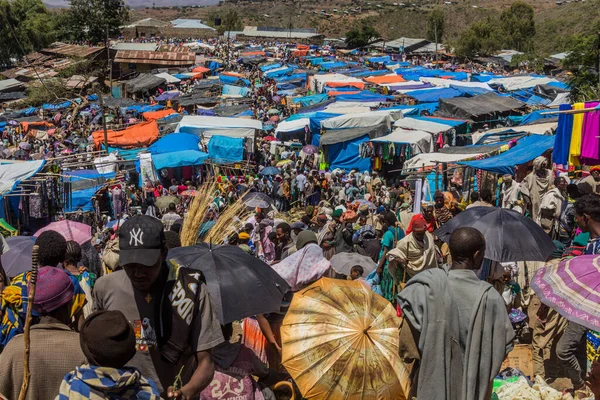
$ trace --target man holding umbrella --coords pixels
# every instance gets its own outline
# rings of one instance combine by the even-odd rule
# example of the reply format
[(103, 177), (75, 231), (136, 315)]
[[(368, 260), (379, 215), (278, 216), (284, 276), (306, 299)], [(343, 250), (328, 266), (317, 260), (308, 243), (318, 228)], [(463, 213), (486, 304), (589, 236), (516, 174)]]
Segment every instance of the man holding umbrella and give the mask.
[[(214, 368), (210, 350), (224, 341), (221, 328), (201, 272), (180, 267), (177, 279), (170, 279), (170, 271), (166, 261), (167, 251), (163, 225), (160, 220), (146, 216), (136, 216), (126, 221), (119, 230), (120, 264), (124, 269), (103, 277), (97, 281), (94, 292), (94, 310), (120, 310), (133, 326), (136, 337), (136, 354), (129, 364), (140, 369), (143, 375), (153, 380), (164, 397), (188, 399), (198, 395), (212, 380)], [(184, 386), (173, 389), (177, 374), (181, 369)]]

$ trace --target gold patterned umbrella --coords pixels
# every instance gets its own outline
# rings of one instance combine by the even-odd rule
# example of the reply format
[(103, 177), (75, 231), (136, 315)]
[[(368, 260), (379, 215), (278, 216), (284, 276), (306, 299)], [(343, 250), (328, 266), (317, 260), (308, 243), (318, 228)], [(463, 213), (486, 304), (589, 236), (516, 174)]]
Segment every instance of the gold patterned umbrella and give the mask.
[(308, 399), (384, 399), (404, 400), (409, 390), (409, 372), (398, 356), (400, 319), (390, 303), (358, 281), (349, 281), (323, 278), (306, 288), (294, 294), (292, 302), (281, 327), (282, 347), (282, 362), (296, 383), (303, 396)]

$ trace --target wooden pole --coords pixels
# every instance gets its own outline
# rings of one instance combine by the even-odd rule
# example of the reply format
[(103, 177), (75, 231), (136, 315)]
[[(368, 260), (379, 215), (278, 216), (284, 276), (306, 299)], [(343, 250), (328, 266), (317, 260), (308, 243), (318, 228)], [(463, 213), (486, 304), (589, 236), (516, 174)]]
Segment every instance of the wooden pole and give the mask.
[(31, 344), (30, 333), (32, 318), (32, 309), (34, 304), (36, 283), (38, 270), (38, 258), (39, 246), (34, 244), (32, 251), (32, 269), (29, 281), (26, 317), (24, 329), (24, 346), (23, 380), (18, 400), (25, 400), (29, 384), (30, 376), (29, 364), (30, 356), (30, 346)]
[(596, 111), (600, 111), (596, 108), (586, 108), (582, 109), (574, 110), (552, 111), (544, 112), (539, 115), (548, 115), (567, 114), (577, 114), (591, 112)]

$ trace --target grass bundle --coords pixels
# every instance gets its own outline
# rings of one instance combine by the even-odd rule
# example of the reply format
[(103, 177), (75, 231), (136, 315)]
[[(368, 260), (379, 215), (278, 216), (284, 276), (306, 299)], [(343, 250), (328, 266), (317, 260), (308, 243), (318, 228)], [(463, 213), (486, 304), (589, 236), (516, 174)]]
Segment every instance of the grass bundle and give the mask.
[(204, 220), (207, 212), (214, 197), (214, 195), (218, 187), (216, 181), (210, 181), (200, 187), (196, 195), (191, 202), (188, 209), (187, 215), (185, 216), (180, 236), (182, 245), (183, 247), (195, 245), (197, 243), (200, 227)]
[(237, 230), (249, 216), (250, 212), (242, 200), (243, 194), (236, 202), (228, 206), (222, 214), (220, 215), (215, 224), (208, 232), (204, 239), (204, 242), (219, 244), (221, 244), (224, 238), (227, 238)]

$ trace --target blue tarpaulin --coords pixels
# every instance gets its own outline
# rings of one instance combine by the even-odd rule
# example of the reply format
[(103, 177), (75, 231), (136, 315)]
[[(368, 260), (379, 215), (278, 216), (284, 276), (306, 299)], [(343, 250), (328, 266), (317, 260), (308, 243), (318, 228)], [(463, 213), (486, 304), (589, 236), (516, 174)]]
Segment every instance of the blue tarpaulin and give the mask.
[(197, 150), (182, 150), (179, 151), (154, 155), (152, 156), (152, 160), (156, 169), (159, 170), (165, 168), (175, 168), (179, 167), (201, 165), (208, 158), (208, 154)]
[(283, 65), (279, 63), (275, 63), (273, 64), (269, 64), (263, 65), (259, 67), (262, 72), (265, 72), (274, 69), (280, 68)]
[(60, 103), (54, 104), (44, 104), (42, 105), (42, 109), (47, 110), (59, 110), (70, 107), (72, 104), (73, 103), (69, 101), (65, 101)]
[(301, 80), (305, 82), (306, 82), (307, 78), (307, 77), (306, 73), (293, 73), (295, 74), (281, 76), (279, 77), (275, 77), (274, 80), (278, 83), (282, 83), (295, 80)]
[(292, 74), (294, 70), (294, 68), (290, 67), (288, 67), (284, 69), (273, 70), (265, 72), (263, 75), (266, 78), (271, 79), (282, 76)]
[(208, 68), (212, 71), (214, 71), (221, 67), (222, 65), (222, 64), (215, 61), (211, 61), (205, 66)]
[(209, 157), (215, 162), (221, 163), (242, 161), (244, 148), (244, 138), (236, 138), (218, 135), (213, 135), (209, 141), (208, 146)]
[[(93, 207), (91, 199), (102, 186), (105, 180), (114, 178), (115, 173), (101, 174), (94, 170), (77, 170), (63, 173), (71, 178), (68, 180), (73, 183), (79, 181), (86, 180), (86, 188), (72, 191), (69, 199), (70, 204), (65, 207), (65, 212), (86, 211), (92, 211)], [(91, 180), (97, 180), (94, 182)], [(89, 182), (91, 186), (87, 184)]]
[(457, 163), (474, 168), (501, 174), (514, 174), (514, 167), (528, 162), (543, 154), (554, 147), (555, 136), (531, 135), (520, 139), (514, 147), (498, 155), (488, 158), (480, 160), (468, 161)]
[(455, 85), (450, 85), (450, 88), (456, 89), (462, 91), (465, 95), (473, 97), (482, 94), (489, 93), (491, 90), (485, 88), (477, 87), (471, 87)]
[(368, 61), (371, 63), (387, 63), (391, 62), (391, 57), (389, 56), (382, 56), (380, 57), (372, 57), (368, 58)]
[(244, 111), (233, 116), (236, 118), (249, 117), (254, 117), (254, 114), (252, 110), (247, 110), (245, 111)]
[(419, 102), (426, 103), (439, 101), (440, 99), (444, 99), (458, 97), (465, 95), (463, 91), (451, 88), (437, 88), (435, 89), (429, 89), (410, 91), (405, 93), (405, 95), (413, 98)]
[(161, 138), (151, 145), (148, 149), (152, 155), (168, 153), (184, 150), (199, 150), (199, 136), (187, 133), (171, 133)]
[(301, 97), (293, 99), (292, 101), (295, 105), (299, 103), (302, 107), (304, 107), (322, 102), (328, 99), (328, 96), (325, 94), (315, 94), (317, 95), (307, 96)]
[(437, 101), (432, 103), (424, 103), (413, 105), (406, 105), (394, 106), (387, 108), (394, 110), (411, 110), (407, 112), (403, 112), (404, 115), (412, 115), (410, 116), (416, 115), (416, 116), (420, 115), (421, 111), (426, 111), (431, 114), (438, 109), (438, 105)]
[(469, 77), (466, 72), (454, 72), (443, 70), (433, 69), (429, 69), (422, 67), (414, 67), (412, 68), (399, 68), (394, 71), (395, 73), (400, 75), (408, 81), (411, 80), (418, 81), (422, 77), (448, 77), (455, 80), (465, 80)]
[(249, 80), (238, 77), (225, 75), (219, 75), (219, 79), (221, 83), (226, 84), (239, 85), (241, 84), (247, 86), (251, 85)]
[(320, 125), (321, 121), (331, 118), (336, 117), (343, 114), (341, 114), (324, 112), (316, 112), (313, 116), (309, 117), (310, 121), (310, 123), (309, 127), (312, 133), (313, 132), (319, 132), (321, 131), (321, 127)]
[(327, 146), (328, 152), (328, 161), (332, 170), (338, 168), (348, 171), (353, 169), (357, 169), (360, 171), (370, 171), (371, 167), (371, 163), (370, 158), (360, 158), (358, 148), (361, 143), (367, 142), (371, 139), (369, 135), (365, 135), (363, 136), (349, 141), (333, 144)]
[(250, 88), (231, 85), (223, 85), (222, 92), (223, 95), (229, 95), (245, 97), (251, 93), (251, 92)]
[(354, 94), (347, 94), (336, 96), (336, 101), (341, 102), (346, 102), (344, 101), (353, 102), (385, 102), (394, 100), (394, 96), (388, 96), (376, 94), (368, 91), (364, 91)]

